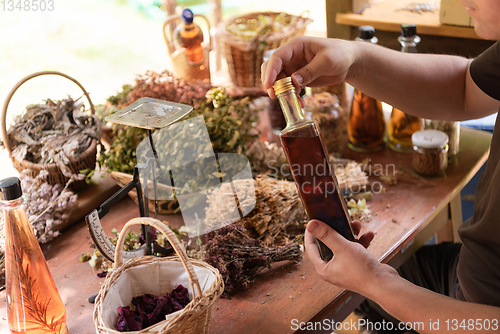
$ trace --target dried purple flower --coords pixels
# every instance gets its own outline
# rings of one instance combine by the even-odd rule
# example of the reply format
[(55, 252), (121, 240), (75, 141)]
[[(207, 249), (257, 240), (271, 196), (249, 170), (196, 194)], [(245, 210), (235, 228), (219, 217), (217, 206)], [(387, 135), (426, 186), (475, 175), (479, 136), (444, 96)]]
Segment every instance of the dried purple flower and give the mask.
[(106, 271), (102, 271), (104, 272), (97, 273), (97, 275), (99, 278), (103, 278), (107, 276), (108, 272)]
[(137, 330), (131, 328), (137, 328), (137, 324), (142, 327), (138, 329), (142, 329), (158, 323), (164, 320), (166, 315), (183, 309), (189, 302), (188, 290), (180, 284), (171, 293), (161, 297), (151, 294), (147, 294), (133, 298), (132, 303), (135, 307), (135, 311), (131, 311), (129, 306), (118, 308), (119, 316), (117, 322), (117, 330), (122, 332), (125, 331)]
[(296, 261), (302, 258), (302, 254), (299, 243), (291, 242), (283, 246), (274, 248), (263, 246), (260, 240), (250, 238), (246, 233), (246, 229), (240, 225), (232, 224), (207, 234), (207, 239), (205, 261), (206, 262), (218, 269), (223, 278), (225, 285), (223, 297), (228, 297), (230, 293), (241, 290), (246, 290), (249, 288), (254, 276), (265, 268), (269, 268), (272, 263), (283, 261)]

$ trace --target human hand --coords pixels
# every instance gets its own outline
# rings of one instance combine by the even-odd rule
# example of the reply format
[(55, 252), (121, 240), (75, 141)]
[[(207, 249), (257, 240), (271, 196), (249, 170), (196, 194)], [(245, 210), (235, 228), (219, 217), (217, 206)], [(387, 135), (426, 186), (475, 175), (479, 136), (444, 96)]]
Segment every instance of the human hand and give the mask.
[(294, 38), (276, 50), (271, 56), (269, 60), (263, 63), (261, 71), (261, 78), (263, 86), (267, 91), (270, 97), (274, 99), (275, 95), (272, 86), (276, 80), (289, 76), (292, 76), (292, 82), (298, 89), (307, 86), (324, 86), (339, 83), (343, 81), (355, 59), (355, 48), (354, 44), (343, 40), (300, 36)]
[[(311, 262), (322, 279), (339, 287), (354, 291), (366, 296), (371, 294), (366, 290), (377, 285), (368, 283), (375, 283), (375, 278), (379, 277), (386, 273), (392, 274), (397, 273), (392, 267), (379, 263), (365, 247), (368, 247), (374, 236), (373, 232), (368, 232), (362, 235), (357, 242), (352, 242), (346, 239), (333, 229), (326, 224), (317, 220), (312, 220), (308, 223), (305, 235), (305, 248)], [(322, 241), (327, 247), (331, 249), (334, 255), (330, 261), (323, 261), (320, 256), (315, 242), (314, 237)], [(359, 233), (361, 226), (359, 222), (354, 221), (352, 225), (355, 234)]]

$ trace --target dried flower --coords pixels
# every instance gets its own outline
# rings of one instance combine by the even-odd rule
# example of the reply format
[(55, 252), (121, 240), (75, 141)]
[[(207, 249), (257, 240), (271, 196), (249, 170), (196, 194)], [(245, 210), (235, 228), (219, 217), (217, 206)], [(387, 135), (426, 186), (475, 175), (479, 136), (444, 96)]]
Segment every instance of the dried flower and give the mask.
[(132, 305), (136, 308), (133, 311), (130, 306), (117, 307), (118, 315), (116, 326), (118, 331), (123, 332), (141, 330), (165, 320), (165, 316), (169, 314), (183, 309), (189, 302), (188, 290), (183, 285), (178, 285), (171, 293), (164, 296), (157, 296), (150, 294), (134, 297), (132, 300)]
[(283, 246), (274, 248), (263, 246), (260, 240), (249, 238), (244, 227), (233, 224), (207, 234), (205, 261), (219, 270), (220, 273), (223, 277), (225, 288), (223, 296), (227, 298), (230, 293), (248, 289), (255, 275), (265, 268), (269, 268), (272, 263), (283, 261), (297, 261), (302, 258), (302, 254), (299, 243), (293, 241)]

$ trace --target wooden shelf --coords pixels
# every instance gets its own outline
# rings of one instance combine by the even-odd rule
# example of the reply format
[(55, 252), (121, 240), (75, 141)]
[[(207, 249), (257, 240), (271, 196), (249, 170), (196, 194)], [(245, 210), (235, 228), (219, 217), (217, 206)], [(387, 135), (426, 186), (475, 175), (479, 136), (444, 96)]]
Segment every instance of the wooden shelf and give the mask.
[(400, 32), (400, 25), (406, 23), (413, 23), (417, 25), (417, 30), (418, 34), (473, 39), (483, 39), (475, 33), (474, 28), (440, 24), (439, 11), (431, 12), (425, 12), (420, 14), (411, 12), (406, 10), (400, 10), (407, 4), (403, 1), (397, 0), (388, 0), (375, 4), (364, 10), (362, 14), (344, 13), (336, 13), (336, 23), (340, 24), (353, 26), (370, 25), (379, 30), (385, 31)]

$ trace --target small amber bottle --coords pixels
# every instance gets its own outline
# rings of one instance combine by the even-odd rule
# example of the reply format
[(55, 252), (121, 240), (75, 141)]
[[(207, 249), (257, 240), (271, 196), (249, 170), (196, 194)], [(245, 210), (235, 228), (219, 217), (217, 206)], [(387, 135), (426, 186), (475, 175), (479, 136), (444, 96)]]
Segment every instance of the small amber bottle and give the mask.
[(40, 247), (37, 241), (24, 209), (23, 205), (27, 198), (22, 192), (20, 182), (17, 176), (0, 180), (0, 188), (2, 192), (3, 198), (0, 202), (5, 216), (5, 240), (7, 311), (8, 322), (11, 333), (17, 333), (36, 334), (40, 333), (63, 334), (69, 333), (66, 324), (66, 311), (50, 272)]
[[(352, 104), (347, 126), (349, 141), (348, 146), (355, 151), (370, 152), (381, 150), (385, 144), (384, 140), (385, 134), (385, 121), (381, 102), (367, 95), (355, 88), (353, 94)], [(361, 26), (359, 29), (359, 35), (355, 40), (376, 44), (378, 40), (374, 35), (375, 29), (371, 26)]]
[(182, 24), (177, 27), (174, 33), (174, 42), (178, 48), (185, 48), (185, 52), (188, 59), (192, 62), (197, 63), (203, 61), (204, 57), (204, 50), (202, 45), (203, 41), (203, 33), (199, 26), (193, 22), (194, 18), (193, 12), (189, 9), (184, 9), (181, 16), (182, 20)]

